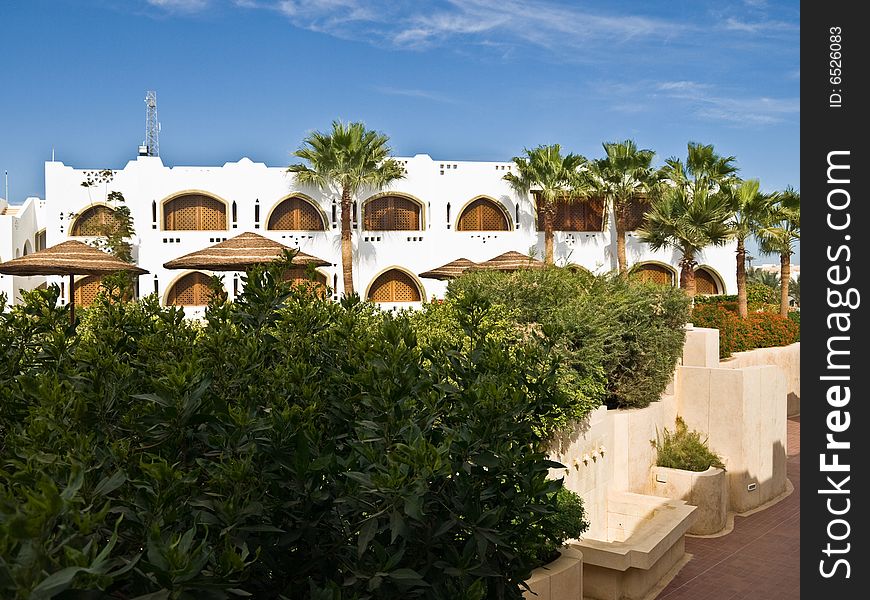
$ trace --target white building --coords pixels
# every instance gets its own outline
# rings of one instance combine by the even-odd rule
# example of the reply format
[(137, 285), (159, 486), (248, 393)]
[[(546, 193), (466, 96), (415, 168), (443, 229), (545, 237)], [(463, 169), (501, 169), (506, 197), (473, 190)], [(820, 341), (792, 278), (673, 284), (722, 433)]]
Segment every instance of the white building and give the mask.
[[(46, 233), (45, 224), (46, 219), (45, 200), (29, 196), (21, 206), (10, 206), (5, 199), (0, 198), (0, 262), (26, 255), (46, 247)], [(23, 277), (0, 274), (0, 293), (5, 293), (8, 303), (20, 298), (20, 290), (28, 290), (45, 283), (45, 277)]]
[[(135, 222), (134, 259), (151, 274), (139, 277), (140, 294), (157, 293), (164, 303), (182, 304), (195, 313), (204, 302), (206, 273), (165, 270), (163, 263), (250, 230), (333, 263), (318, 270), (326, 283), (342, 294), (339, 194), (297, 185), (283, 167), (268, 167), (245, 158), (216, 167), (166, 167), (159, 157), (139, 156), (120, 170), (110, 172), (110, 181), (83, 188), (82, 183), (97, 171), (77, 169), (55, 161), (45, 163), (45, 201), (30, 201), (18, 209), (17, 237), (7, 245), (7, 226), (0, 216), (0, 261), (22, 253), (25, 240), (34, 246), (37, 232), (45, 228), (48, 247), (69, 239), (90, 240), (96, 226), (112, 215), (108, 194), (113, 191), (122, 193)], [(470, 162), (434, 160), (427, 155), (396, 159), (406, 168), (406, 176), (385, 189), (364, 191), (355, 199), (353, 229), (355, 291), (386, 306), (404, 306), (444, 294), (448, 282), (420, 278), (416, 275), (461, 257), (480, 263), (512, 249), (542, 257), (544, 244), (532, 198), (518, 195), (502, 177), (514, 168), (510, 162)], [(559, 211), (554, 238), (555, 264), (576, 264), (596, 273), (616, 269), (613, 218), (607, 219), (609, 226), (602, 232), (602, 214), (584, 203)], [(732, 293), (735, 288), (734, 245), (706, 249), (698, 258), (698, 293)], [(626, 251), (629, 265), (640, 265), (648, 278), (677, 283), (679, 254), (672, 251), (653, 252), (629, 232)], [(88, 303), (99, 283), (84, 276), (76, 282), (76, 299)], [(224, 283), (231, 298), (238, 291), (237, 273), (224, 273)], [(48, 278), (62, 285), (62, 278)], [(34, 216), (23, 220), (29, 209)]]

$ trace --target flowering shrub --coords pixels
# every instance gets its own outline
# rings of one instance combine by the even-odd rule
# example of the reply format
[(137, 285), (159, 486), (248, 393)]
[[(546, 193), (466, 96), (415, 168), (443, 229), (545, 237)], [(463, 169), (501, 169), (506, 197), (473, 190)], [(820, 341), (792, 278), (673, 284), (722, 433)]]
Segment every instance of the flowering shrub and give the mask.
[(751, 312), (746, 319), (740, 319), (737, 313), (715, 304), (704, 304), (693, 307), (692, 321), (695, 326), (719, 329), (720, 358), (725, 358), (734, 353), (764, 347), (785, 346), (800, 340), (799, 317), (797, 321), (771, 312)]

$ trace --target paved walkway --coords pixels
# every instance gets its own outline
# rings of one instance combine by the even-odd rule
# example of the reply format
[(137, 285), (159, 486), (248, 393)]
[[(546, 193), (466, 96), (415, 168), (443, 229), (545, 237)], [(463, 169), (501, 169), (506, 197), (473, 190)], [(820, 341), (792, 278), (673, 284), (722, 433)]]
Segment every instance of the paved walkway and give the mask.
[(787, 475), (794, 487), (792, 494), (772, 507), (746, 517), (735, 516), (734, 530), (730, 534), (717, 538), (686, 538), (686, 551), (693, 556), (668, 586), (658, 595), (656, 600), (797, 600), (800, 595), (799, 557), (800, 553), (800, 416), (788, 419), (787, 457)]

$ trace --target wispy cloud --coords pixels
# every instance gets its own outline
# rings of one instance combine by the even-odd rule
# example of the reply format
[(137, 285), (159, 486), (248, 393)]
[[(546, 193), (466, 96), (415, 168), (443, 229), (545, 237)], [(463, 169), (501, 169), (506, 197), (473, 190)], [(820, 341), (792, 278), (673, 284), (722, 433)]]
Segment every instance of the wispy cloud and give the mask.
[(211, 0), (145, 0), (148, 4), (165, 10), (170, 12), (191, 13), (202, 11), (209, 6)]
[(800, 108), (799, 98), (783, 98), (755, 97), (749, 96), (743, 97), (724, 95), (712, 84), (689, 81), (676, 81), (674, 82), (661, 82), (655, 86), (656, 94), (671, 100), (678, 100), (686, 103), (696, 117), (721, 121), (742, 125), (767, 125), (781, 122), (787, 118), (799, 114)]
[[(451, 45), (461, 41), (504, 52), (513, 45), (530, 45), (552, 51), (576, 54), (591, 50), (589, 42), (596, 41), (619, 44), (667, 39), (688, 33), (686, 24), (659, 18), (616, 12), (585, 10), (576, 6), (557, 4), (549, 0), (448, 0), (437, 5), (410, 0), (273, 0), (262, 0), (260, 6), (271, 8), (289, 20), (294, 26), (320, 32), (344, 39), (353, 39), (400, 49), (419, 50)], [(254, 0), (240, 0), (250, 4)]]
[(389, 86), (375, 86), (373, 91), (386, 95), (406, 97), (420, 99), (428, 100), (441, 103), (450, 104), (457, 104), (456, 100), (447, 96), (438, 93), (425, 90), (393, 87)]
[(765, 126), (784, 122), (800, 114), (800, 102), (798, 97), (776, 98), (749, 94), (739, 95), (709, 83), (685, 80), (655, 82), (646, 80), (629, 83), (596, 83), (594, 87), (608, 90), (611, 111), (625, 113), (661, 112), (665, 106), (671, 114), (675, 110), (694, 119), (720, 122), (735, 126)]
[(748, 21), (750, 20), (742, 20), (732, 17), (728, 17), (722, 24), (723, 28), (730, 31), (735, 31), (755, 34), (767, 32), (772, 33), (787, 31), (798, 31), (799, 27), (798, 25), (782, 21), (766, 20)]

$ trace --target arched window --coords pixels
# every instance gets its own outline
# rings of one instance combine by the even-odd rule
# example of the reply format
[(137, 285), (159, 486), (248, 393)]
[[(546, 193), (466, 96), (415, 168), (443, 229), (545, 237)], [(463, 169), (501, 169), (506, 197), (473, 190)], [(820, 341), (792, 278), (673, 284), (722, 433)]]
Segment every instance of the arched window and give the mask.
[(378, 276), (369, 288), (368, 299), (377, 302), (417, 302), (421, 301), (422, 294), (415, 280), (408, 274), (398, 269), (391, 269)]
[(172, 199), (163, 204), (163, 229), (170, 231), (193, 230), (227, 230), (227, 212), (226, 205), (221, 201), (215, 198), (201, 194), (185, 194)]
[(269, 218), (267, 226), (267, 230), (311, 230), (324, 231), (326, 227), (320, 211), (308, 201), (298, 195), (281, 201), (272, 212)]
[(172, 286), (169, 291), (167, 297), (167, 304), (179, 306), (203, 306), (207, 304), (211, 294), (209, 285), (210, 277), (202, 272), (191, 272), (178, 279)]
[(325, 294), (327, 286), (327, 276), (316, 270), (312, 273), (314, 279), (312, 280), (306, 267), (300, 266), (295, 266), (284, 273), (284, 280), (293, 283), (295, 286), (300, 285), (305, 286), (316, 293), (321, 297)]
[(641, 281), (671, 286), (675, 285), (675, 279), (674, 272), (669, 268), (662, 265), (651, 263), (636, 265), (631, 272), (632, 276)]
[(23, 256), (26, 256), (32, 253), (32, 248), (29, 240), (26, 240), (24, 244), (23, 251)]
[(116, 225), (115, 213), (114, 209), (104, 205), (96, 205), (88, 208), (78, 215), (70, 230), (70, 236), (96, 236), (105, 235), (108, 229)]
[(457, 231), (508, 231), (510, 227), (507, 216), (500, 206), (495, 202), (487, 198), (478, 198), (467, 205), (463, 210), (459, 218), (457, 226)]
[(695, 271), (696, 293), (702, 295), (716, 295), (721, 293), (716, 277), (708, 270), (703, 267), (698, 267)]
[(417, 203), (407, 198), (398, 196), (382, 196), (364, 203), (364, 229), (371, 231), (416, 231), (422, 229), (421, 206)]
[(101, 278), (94, 275), (85, 277), (74, 282), (74, 300), (76, 306), (86, 307), (93, 303), (100, 290)]
[[(556, 200), (556, 212), (554, 216), (553, 227), (554, 231), (601, 231), (603, 226), (603, 214), (604, 204), (602, 200), (594, 198), (590, 199), (576, 199), (569, 202), (564, 200)], [(534, 193), (536, 197), (537, 225), (537, 231), (544, 231), (544, 217), (539, 207), (541, 203), (537, 198), (538, 193)]]

